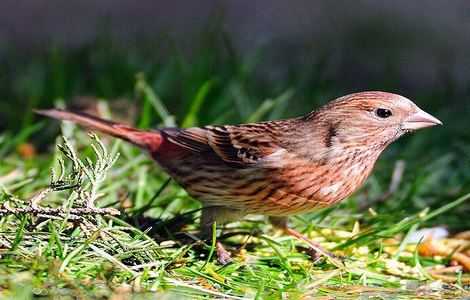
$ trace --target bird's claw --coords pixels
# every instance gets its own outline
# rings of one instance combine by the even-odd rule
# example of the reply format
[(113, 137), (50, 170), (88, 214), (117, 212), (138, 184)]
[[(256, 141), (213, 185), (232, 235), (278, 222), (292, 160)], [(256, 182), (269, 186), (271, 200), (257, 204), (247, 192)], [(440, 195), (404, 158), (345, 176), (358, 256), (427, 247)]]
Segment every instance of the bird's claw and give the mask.
[(219, 241), (217, 241), (216, 244), (217, 250), (217, 254), (218, 262), (223, 265), (227, 264), (232, 261), (232, 259), (229, 252), (225, 249), (224, 245)]
[(297, 248), (300, 252), (304, 252), (309, 254), (311, 256), (312, 260), (314, 263), (318, 263), (322, 258), (328, 257), (332, 259), (338, 259), (343, 262), (348, 258), (348, 256), (341, 254), (337, 254), (327, 250), (322, 247), (320, 251), (312, 247), (308, 247), (297, 246)]
[(217, 251), (217, 254), (218, 262), (223, 265), (230, 263), (233, 259), (231, 257), (229, 253), (225, 248), (221, 247), (219, 247)]

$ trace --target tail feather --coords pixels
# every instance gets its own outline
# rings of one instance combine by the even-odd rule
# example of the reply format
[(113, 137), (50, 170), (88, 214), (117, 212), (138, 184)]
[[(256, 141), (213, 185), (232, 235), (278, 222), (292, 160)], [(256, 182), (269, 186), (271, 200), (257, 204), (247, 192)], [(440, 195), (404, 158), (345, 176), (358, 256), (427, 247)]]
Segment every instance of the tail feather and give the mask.
[(75, 112), (58, 109), (52, 109), (48, 110), (35, 110), (36, 113), (46, 116), (61, 120), (72, 121), (92, 130), (98, 131), (116, 137), (123, 139), (141, 147), (154, 151), (158, 149), (162, 142), (162, 135), (157, 131), (143, 131), (128, 125), (118, 123), (81, 112)]

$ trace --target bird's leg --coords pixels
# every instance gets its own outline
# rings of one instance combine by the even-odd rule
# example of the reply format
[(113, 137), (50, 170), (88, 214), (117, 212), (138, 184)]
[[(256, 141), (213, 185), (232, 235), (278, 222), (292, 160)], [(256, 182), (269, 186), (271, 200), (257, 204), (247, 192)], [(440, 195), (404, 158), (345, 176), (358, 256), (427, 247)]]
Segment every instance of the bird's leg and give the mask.
[(331, 259), (339, 258), (344, 259), (344, 256), (337, 254), (331, 252), (325, 249), (317, 242), (308, 238), (299, 232), (293, 229), (288, 226), (288, 217), (274, 217), (270, 216), (269, 219), (270, 223), (274, 226), (280, 228), (287, 234), (295, 237), (301, 240), (309, 245), (315, 252), (314, 259), (316, 260), (318, 259), (317, 254), (320, 254)]
[[(211, 207), (207, 206), (202, 209), (200, 222), (201, 226), (201, 236), (205, 238), (212, 239), (213, 235), (213, 224), (223, 224), (231, 220), (235, 220), (240, 217), (241, 213), (239, 210), (216, 206)], [(221, 264), (225, 264), (229, 263), (232, 259), (229, 252), (225, 248), (223, 244), (217, 239), (216, 240), (217, 254), (218, 260)]]

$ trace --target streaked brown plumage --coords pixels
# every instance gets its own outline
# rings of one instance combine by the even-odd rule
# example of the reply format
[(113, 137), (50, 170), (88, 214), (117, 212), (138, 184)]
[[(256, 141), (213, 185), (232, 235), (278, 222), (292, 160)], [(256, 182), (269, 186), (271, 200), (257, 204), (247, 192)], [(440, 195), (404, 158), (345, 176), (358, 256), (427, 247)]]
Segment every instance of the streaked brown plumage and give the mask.
[(215, 220), (219, 224), (250, 214), (263, 214), (269, 216), (272, 223), (287, 228), (287, 217), (331, 206), (346, 198), (358, 188), (370, 174), (376, 160), (385, 147), (408, 131), (440, 124), (440, 121), (418, 108), (413, 102), (399, 95), (381, 92), (363, 92), (345, 96), (331, 102), (304, 117), (239, 125), (211, 126), (184, 129), (176, 128), (164, 128), (147, 131), (141, 131), (131, 127), (79, 113), (60, 110), (42, 110), (37, 112), (52, 117), (76, 122), (85, 126), (129, 141), (147, 150), (166, 172), (184, 187), (191, 196), (201, 201), (205, 207), (201, 219), (202, 226), (209, 228)]

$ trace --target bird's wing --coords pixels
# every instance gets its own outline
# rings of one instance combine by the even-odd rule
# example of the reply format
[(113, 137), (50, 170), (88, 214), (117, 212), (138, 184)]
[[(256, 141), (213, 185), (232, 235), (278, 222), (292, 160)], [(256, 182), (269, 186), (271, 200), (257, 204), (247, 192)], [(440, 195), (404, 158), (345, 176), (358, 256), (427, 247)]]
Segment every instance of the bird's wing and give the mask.
[(177, 129), (163, 129), (161, 130), (168, 140), (175, 144), (197, 153), (202, 153), (216, 156), (228, 163), (234, 163), (243, 165), (260, 163), (265, 157), (279, 150), (283, 149), (278, 143), (269, 130), (269, 128), (262, 123), (255, 123), (246, 125), (232, 126), (208, 126), (199, 128)]

